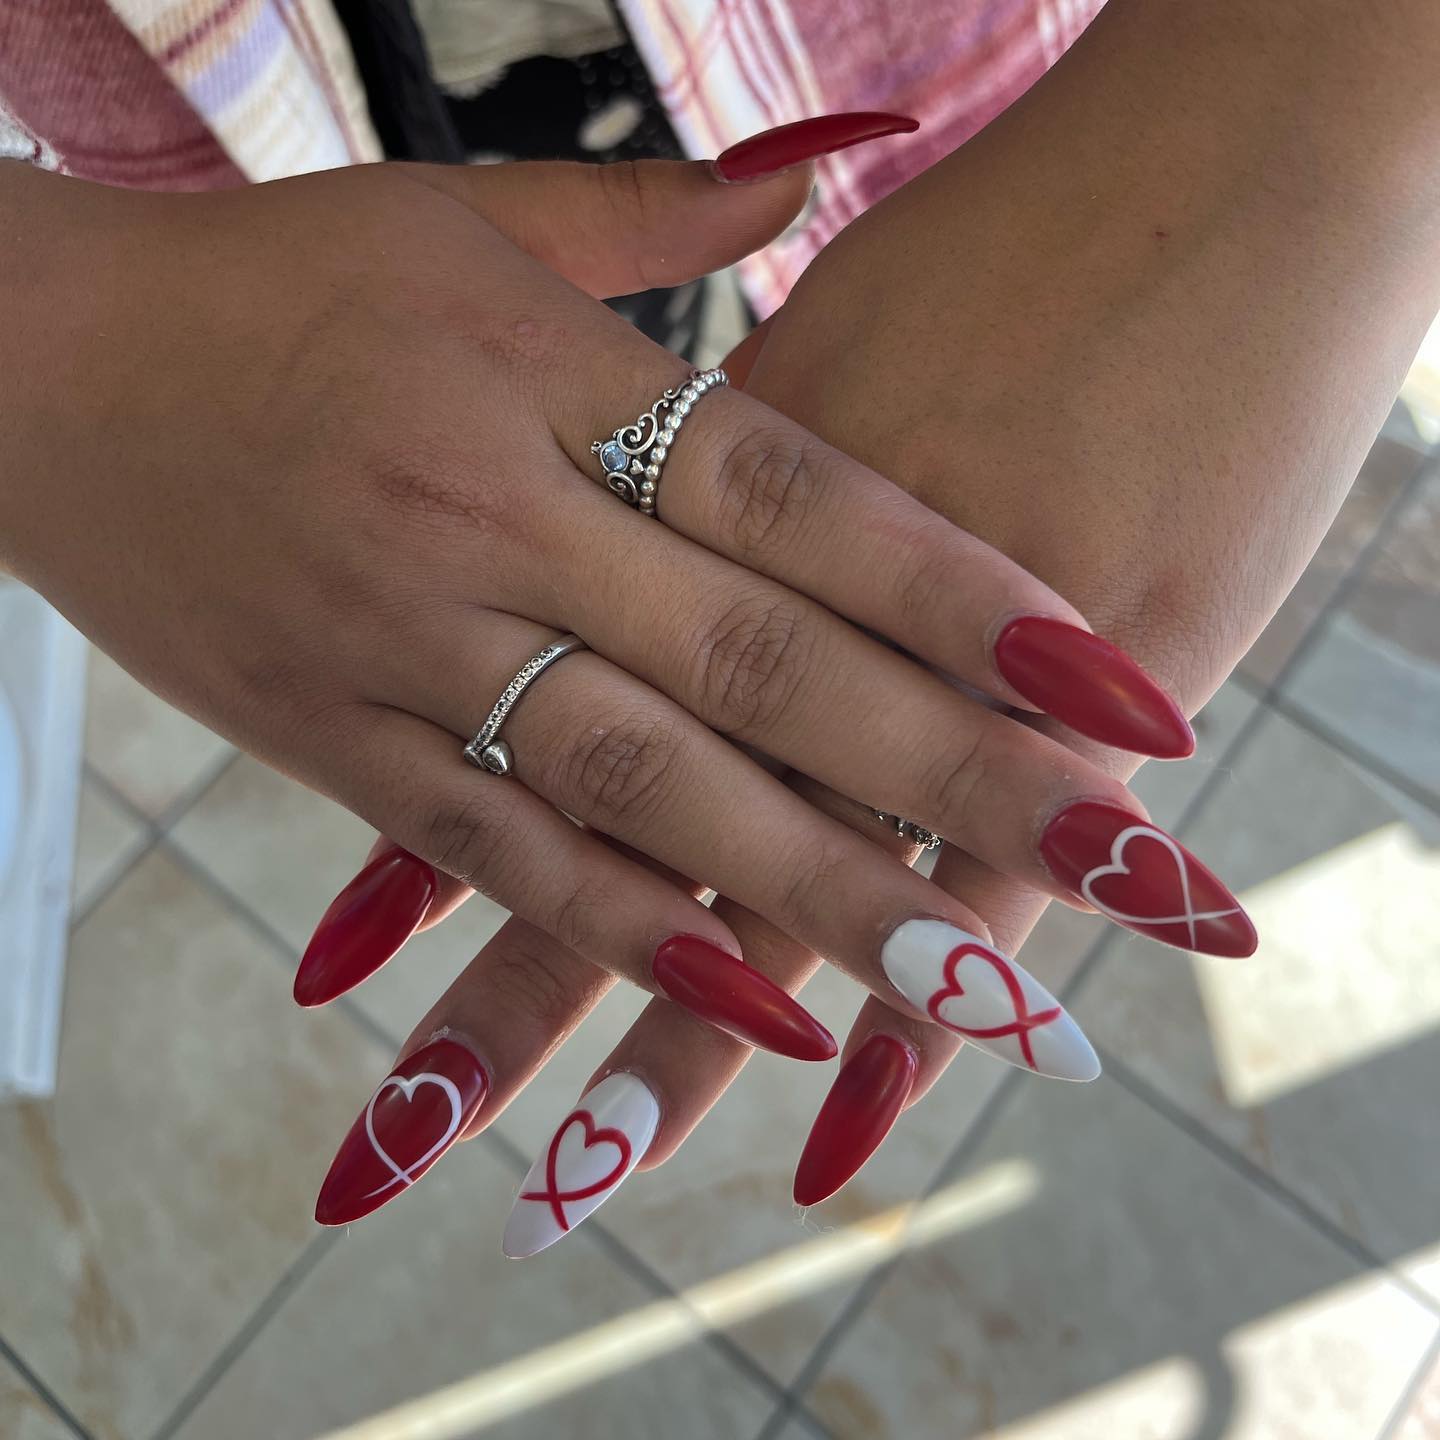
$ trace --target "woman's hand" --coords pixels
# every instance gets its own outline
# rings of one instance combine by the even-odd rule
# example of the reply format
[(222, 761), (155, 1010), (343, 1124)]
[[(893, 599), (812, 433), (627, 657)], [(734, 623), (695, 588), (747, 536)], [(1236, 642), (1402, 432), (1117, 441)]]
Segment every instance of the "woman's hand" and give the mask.
[[(828, 1055), (831, 1040), (799, 1007), (738, 970), (731, 929), (677, 885), (571, 823), (567, 815), (754, 910), (884, 995), (894, 996), (885, 968), (939, 965), (906, 943), (919, 916), (983, 938), (982, 920), (799, 799), (721, 735), (945, 833), (1007, 872), (1061, 894), (1040, 853), (1101, 802), (1112, 828), (1145, 818), (1125, 788), (1055, 744), (990, 711), (837, 617), (843, 614), (1009, 704), (1036, 695), (1034, 656), (1056, 650), (1089, 721), (1146, 749), (1183, 750), (1189, 737), (1166, 697), (1044, 585), (794, 425), (741, 395), (718, 390), (700, 400), (666, 464), (658, 525), (596, 486), (589, 445), (678, 379), (684, 367), (536, 261), (566, 256), (571, 275), (599, 293), (645, 283), (641, 254), (676, 279), (724, 260), (773, 231), (801, 202), (805, 177), (740, 188), (720, 185), (705, 166), (486, 170), (377, 166), (205, 197), (122, 196), (27, 171), (8, 177), (32, 232), (64, 235), (54, 257), (39, 248), (17, 302), (38, 375), (3, 422), (19, 480), (0, 504), (0, 527), (15, 567), (140, 677), (266, 759), (340, 799), (433, 868), (481, 889), (592, 961), (789, 1054)], [(468, 769), (458, 751), (520, 664), (565, 629), (589, 642), (528, 691), (505, 727), (519, 784)], [(302, 974), (302, 999), (320, 1001), (358, 979), (344, 956)], [(1089, 1073), (1090, 1048), (1067, 1021), (1042, 1068)], [(85, 247), (104, 241), (75, 296), (58, 283)], [(1245, 949), (1249, 926), (1240, 918), (1195, 942)], [(643, 248), (611, 241), (653, 213)], [(1089, 836), (1099, 866), (1109, 842)], [(576, 257), (577, 220), (591, 221)]]

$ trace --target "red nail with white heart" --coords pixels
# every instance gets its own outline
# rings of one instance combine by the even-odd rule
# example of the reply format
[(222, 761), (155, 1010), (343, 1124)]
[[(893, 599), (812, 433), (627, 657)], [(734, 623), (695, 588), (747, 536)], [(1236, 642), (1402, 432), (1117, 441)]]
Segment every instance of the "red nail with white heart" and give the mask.
[(316, 1202), (315, 1219), (328, 1226), (345, 1225), (373, 1212), (409, 1188), (457, 1141), (479, 1109), (489, 1089), (489, 1076), (471, 1050), (449, 1038), (437, 1038), (403, 1059), (381, 1083), (352, 1126), (331, 1163)]
[(1239, 957), (1253, 954), (1259, 943), (1254, 925), (1231, 891), (1173, 837), (1133, 812), (1103, 801), (1079, 801), (1066, 806), (1049, 822), (1039, 842), (1040, 853), (1055, 879), (1112, 921), (1157, 941), (1200, 953)]
[(1099, 1060), (1087, 1037), (1062, 1005), (1024, 968), (984, 940), (938, 917), (905, 920), (882, 945), (881, 964), (889, 981), (917, 1010), (983, 1051), (1010, 1064), (1052, 1078), (1083, 1082), (1094, 1080), (1101, 1072)]
[(610, 1197), (643, 1158), (655, 1136), (660, 1116), (659, 1104), (650, 1088), (632, 1072), (616, 1071), (592, 1086), (562, 1121), (524, 1179), (504, 1230), (501, 1249), (508, 1258), (525, 1258), (547, 1248), (577, 1226)]

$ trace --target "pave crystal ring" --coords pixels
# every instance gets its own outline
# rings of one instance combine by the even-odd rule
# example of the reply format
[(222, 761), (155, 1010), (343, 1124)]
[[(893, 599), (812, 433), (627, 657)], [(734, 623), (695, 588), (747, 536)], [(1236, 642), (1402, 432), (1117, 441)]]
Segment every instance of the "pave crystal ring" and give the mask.
[(894, 825), (897, 835), (919, 846), (924, 850), (937, 849), (942, 843), (941, 837), (901, 817), (877, 810), (873, 812), (878, 820)]
[(593, 442), (591, 448), (603, 467), (605, 485), (629, 505), (650, 516), (655, 516), (659, 481), (674, 439), (694, 405), (709, 391), (728, 384), (728, 378), (721, 368), (692, 372), (685, 385), (668, 390), (632, 424), (616, 429), (608, 440)]
[(585, 642), (575, 635), (567, 634), (548, 644), (522, 666), (502, 692), (479, 732), (464, 748), (464, 756), (474, 764), (496, 775), (509, 775), (513, 766), (513, 753), (508, 743), (498, 738), (501, 729), (512, 709), (527, 687), (544, 671), (564, 656), (586, 648)]

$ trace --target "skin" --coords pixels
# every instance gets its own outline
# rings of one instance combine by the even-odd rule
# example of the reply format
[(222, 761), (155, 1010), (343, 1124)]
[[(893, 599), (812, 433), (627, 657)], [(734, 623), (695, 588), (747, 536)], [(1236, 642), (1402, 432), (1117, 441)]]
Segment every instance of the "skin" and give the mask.
[[(749, 389), (1045, 577), (1194, 710), (1215, 690), (1279, 606), (1329, 525), (1440, 302), (1440, 91), (1440, 11), (1419, 4), (1112, 0), (1084, 38), (1033, 91), (968, 145), (853, 223), (812, 265), (780, 313), (731, 365)], [(598, 1070), (633, 1069), (662, 1097), (662, 1125), (643, 1167), (663, 1164), (739, 1071), (749, 1051), (657, 1000)], [(559, 1031), (569, 1030), (592, 999), (566, 957), (507, 924), (411, 1039), (414, 1044), (448, 1016), (473, 1019), (485, 977), (515, 949), (546, 973)], [(1015, 954), (1048, 902), (954, 845), (944, 847), (935, 880), (987, 919), (997, 944)], [(958, 1050), (957, 1038), (867, 999), (845, 1046), (848, 1057), (875, 1031), (897, 1035), (920, 1056), (914, 1104)], [(714, 906), (741, 940), (749, 963), (796, 989), (819, 962), (772, 927), (723, 899)], [(834, 792), (799, 781), (811, 802), (887, 843), (869, 815)], [(1029, 722), (1120, 776), (1137, 765), (1043, 719)], [(498, 1095), (477, 1120), (481, 1129), (505, 1102)]]
[[(665, 871), (723, 890), (882, 994), (879, 943), (908, 916), (937, 913), (974, 932), (983, 921), (787, 789), (727, 738), (838, 784), (852, 775), (855, 751), (881, 753), (866, 800), (962, 837), (998, 867), (1059, 894), (1034, 845), (1040, 824), (1069, 800), (1097, 795), (1144, 813), (1123, 786), (1058, 745), (968, 699), (842, 615), (1005, 700), (1017, 699), (991, 665), (989, 642), (1009, 617), (1033, 612), (1083, 624), (1071, 606), (1013, 563), (759, 403), (724, 389), (708, 397), (665, 470), (664, 525), (640, 519), (595, 484), (588, 442), (688, 370), (575, 287), (601, 295), (715, 268), (770, 237), (802, 203), (807, 173), (732, 188), (701, 164), (627, 167), (364, 167), (205, 196), (126, 195), (13, 165), (0, 166), (0, 195), (20, 237), (3, 296), (20, 393), (0, 416), (2, 557), (139, 678), (266, 760), (343, 803), (457, 881), (488, 894), (592, 963), (654, 990), (650, 961), (665, 938), (689, 933), (738, 955), (730, 928)], [(480, 779), (457, 755), (520, 663), (572, 628), (590, 643), (506, 723), (515, 780)], [(795, 462), (817, 474), (825, 502), (779, 546), (762, 533), (771, 476)], [(935, 569), (966, 576), (941, 609), (916, 610), (886, 558), (886, 536)], [(892, 746), (882, 699), (906, 717)], [(568, 815), (622, 843), (608, 846)], [(869, 554), (843, 537), (871, 535)]]

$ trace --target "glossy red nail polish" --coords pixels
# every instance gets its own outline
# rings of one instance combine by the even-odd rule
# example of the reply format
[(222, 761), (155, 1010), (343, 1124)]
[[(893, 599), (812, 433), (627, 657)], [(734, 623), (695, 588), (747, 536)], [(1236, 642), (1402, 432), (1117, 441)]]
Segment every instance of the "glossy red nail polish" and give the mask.
[(359, 984), (396, 954), (421, 923), (436, 893), (437, 879), (431, 866), (399, 847), (387, 850), (370, 862), (338, 895), (323, 916), (303, 956), (295, 978), (293, 994), (298, 1004), (309, 1007), (325, 1004)]
[(343, 1225), (369, 1214), (407, 1189), (455, 1142), (481, 1106), (489, 1087), (487, 1074), (471, 1051), (453, 1041), (439, 1038), (405, 1058), (379, 1086), (338, 1149), (316, 1200), (315, 1219), (325, 1226)]
[(880, 112), (854, 112), (815, 117), (765, 131), (727, 148), (713, 163), (715, 174), (726, 182), (735, 183), (766, 178), (819, 157), (870, 140), (917, 130), (920, 122), (908, 117)]
[(883, 1140), (901, 1112), (913, 1086), (918, 1066), (915, 1052), (891, 1035), (875, 1034), (844, 1064), (820, 1109), (797, 1166), (793, 1191), (797, 1205), (815, 1205), (837, 1191), (860, 1169)]
[(1258, 944), (1255, 928), (1236, 898), (1208, 869), (1168, 834), (1124, 808), (1096, 801), (1080, 801), (1066, 807), (1049, 822), (1038, 847), (1054, 878), (1115, 922), (1150, 938), (1188, 950), (1224, 956), (1249, 956)]
[(1050, 617), (1023, 616), (1007, 624), (994, 645), (994, 660), (1001, 675), (1022, 696), (1082, 735), (1121, 749), (1166, 759), (1187, 758), (1195, 749), (1194, 733), (1179, 706), (1134, 660), (1108, 641), (1079, 627)]
[(653, 961), (652, 974), (666, 996), (718, 1028), (751, 1045), (796, 1059), (818, 1061), (832, 1058), (838, 1051), (831, 1033), (783, 989), (740, 960), (697, 936), (679, 935), (662, 942)]

